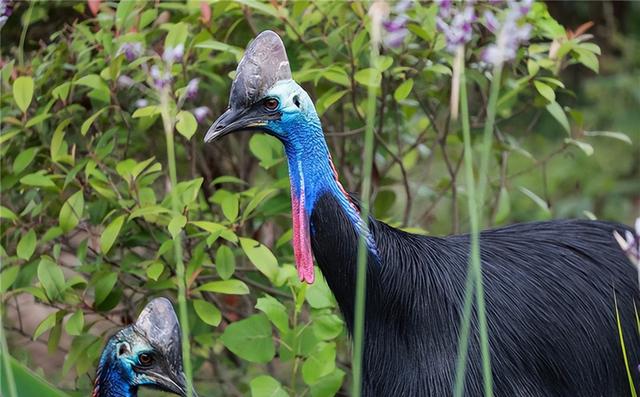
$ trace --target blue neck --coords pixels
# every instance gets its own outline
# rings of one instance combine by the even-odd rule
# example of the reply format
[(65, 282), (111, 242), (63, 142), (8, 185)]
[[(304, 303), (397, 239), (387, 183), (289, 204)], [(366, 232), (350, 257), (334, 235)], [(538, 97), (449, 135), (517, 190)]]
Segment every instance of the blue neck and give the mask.
[(99, 363), (97, 375), (95, 382), (94, 391), (92, 397), (137, 397), (137, 386), (130, 385), (130, 377), (125, 368), (120, 365), (115, 353), (115, 344), (111, 340), (104, 350)]
[[(329, 193), (335, 197), (354, 227), (360, 230), (364, 229), (359, 212), (351, 201), (346, 191), (340, 183), (326, 143), (320, 121), (315, 113), (303, 117), (291, 119), (286, 124), (287, 138), (281, 138), (284, 144), (288, 161), (290, 180), (293, 194), (299, 197), (303, 189), (305, 197), (305, 211), (310, 218), (317, 200), (324, 194)], [(377, 249), (373, 237), (366, 231), (369, 250), (377, 257)], [(314, 232), (312, 224), (310, 232)]]
[(330, 193), (337, 198), (342, 208), (354, 224), (359, 223), (359, 215), (347, 195), (339, 181), (331, 160), (330, 154), (319, 122), (317, 118), (298, 123), (292, 121), (287, 127), (289, 138), (283, 140), (288, 161), (290, 179), (293, 193), (299, 196), (304, 189), (305, 199), (305, 211), (310, 216), (318, 198), (325, 193)]

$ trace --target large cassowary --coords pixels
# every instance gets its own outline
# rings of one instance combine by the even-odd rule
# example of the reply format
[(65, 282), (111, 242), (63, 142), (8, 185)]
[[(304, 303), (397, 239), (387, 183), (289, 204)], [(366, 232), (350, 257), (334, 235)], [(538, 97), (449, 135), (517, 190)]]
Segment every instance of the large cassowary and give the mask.
[[(291, 182), (294, 251), (300, 279), (310, 283), (314, 280), (313, 254), (337, 300), (350, 330), (353, 326), (358, 232), (366, 232), (369, 252), (366, 305), (363, 390), (366, 396), (446, 396), (452, 393), (470, 245), (470, 236), (429, 237), (407, 233), (373, 219), (363, 226), (357, 204), (341, 186), (324, 138), (321, 124), (309, 95), (292, 78), (284, 45), (277, 34), (265, 30), (249, 45), (232, 84), (229, 108), (206, 133), (206, 143), (237, 130), (261, 130), (279, 139), (285, 146)], [(594, 221), (569, 220), (520, 224), (482, 232), (480, 243), (495, 396), (629, 396), (628, 370), (637, 386), (640, 382), (636, 367), (640, 362), (640, 339), (633, 305), (640, 307), (640, 298), (635, 271), (614, 240), (613, 231), (625, 231), (624, 225)], [(482, 396), (481, 362), (476, 319), (474, 314), (469, 351), (469, 366), (465, 383), (466, 396)], [(629, 366), (625, 366), (617, 329), (614, 299), (619, 310)]]

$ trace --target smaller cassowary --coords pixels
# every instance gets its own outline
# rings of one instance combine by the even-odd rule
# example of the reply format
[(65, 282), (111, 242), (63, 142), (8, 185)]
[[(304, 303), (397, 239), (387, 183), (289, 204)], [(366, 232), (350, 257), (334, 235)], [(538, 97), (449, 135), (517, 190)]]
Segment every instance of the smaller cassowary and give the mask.
[[(436, 397), (452, 395), (469, 256), (470, 235), (438, 237), (409, 234), (370, 217), (366, 225), (361, 221), (357, 201), (342, 188), (323, 135), (322, 127), (311, 98), (292, 78), (284, 45), (277, 34), (266, 30), (248, 46), (232, 84), (228, 110), (217, 119), (204, 138), (207, 142), (240, 130), (260, 130), (282, 141), (288, 160), (291, 188), (294, 252), (300, 279), (311, 284), (314, 279), (314, 256), (343, 313), (350, 332), (353, 328), (358, 233), (366, 233), (369, 254), (367, 277), (363, 363), (363, 395), (370, 397)], [(519, 224), (481, 232), (480, 239), (482, 269), (495, 396), (503, 397), (619, 397), (631, 395), (631, 379), (638, 390), (640, 379), (636, 366), (640, 363), (640, 336), (636, 321), (640, 298), (636, 272), (614, 240), (613, 232), (625, 233), (626, 226), (607, 222), (576, 220), (556, 220)], [(469, 367), (465, 381), (466, 396), (483, 396), (480, 346), (477, 335), (478, 321), (474, 311), (469, 342)], [(627, 363), (624, 358), (619, 336), (619, 327), (625, 338)]]
[[(93, 390), (92, 397), (136, 397), (140, 385), (183, 396), (187, 395), (185, 378), (182, 365), (181, 336), (179, 323), (170, 301), (165, 298), (156, 298), (146, 305), (135, 323), (119, 331), (108, 340), (100, 359)], [(193, 396), (198, 396), (192, 391)]]

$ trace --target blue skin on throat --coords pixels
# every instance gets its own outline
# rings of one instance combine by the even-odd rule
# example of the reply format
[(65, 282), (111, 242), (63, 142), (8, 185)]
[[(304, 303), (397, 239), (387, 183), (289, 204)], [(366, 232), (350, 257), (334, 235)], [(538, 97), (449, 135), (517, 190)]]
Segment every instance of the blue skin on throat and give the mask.
[[(331, 163), (330, 156), (321, 125), (311, 98), (299, 85), (292, 80), (279, 82), (270, 89), (266, 96), (277, 98), (280, 105), (279, 110), (282, 114), (281, 120), (268, 121), (268, 127), (276, 137), (283, 142), (288, 161), (290, 178), (293, 193), (299, 197), (301, 189), (304, 185), (305, 205), (306, 214), (310, 217), (317, 199), (327, 192), (335, 197), (355, 228), (366, 232), (368, 249), (377, 257), (377, 249), (373, 238), (364, 225), (357, 211), (338, 182)], [(312, 234), (314, 225), (310, 225)]]

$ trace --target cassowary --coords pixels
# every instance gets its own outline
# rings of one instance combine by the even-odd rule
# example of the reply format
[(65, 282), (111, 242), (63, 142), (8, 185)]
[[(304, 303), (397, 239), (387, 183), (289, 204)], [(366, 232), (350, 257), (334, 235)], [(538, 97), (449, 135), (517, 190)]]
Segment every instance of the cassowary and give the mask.
[[(470, 235), (430, 237), (403, 232), (371, 218), (366, 226), (360, 221), (358, 204), (340, 184), (311, 98), (292, 78), (284, 45), (277, 34), (265, 30), (248, 47), (232, 84), (228, 110), (207, 131), (205, 143), (239, 130), (262, 130), (283, 142), (288, 162), (291, 186), (294, 255), (301, 280), (311, 283), (314, 279), (313, 255), (335, 296), (349, 329), (353, 331), (354, 301), (358, 232), (366, 232), (369, 252), (366, 298), (363, 394), (367, 396), (446, 396), (452, 393), (461, 316), (470, 248)], [(640, 342), (635, 323), (634, 303), (640, 309), (640, 300), (635, 271), (613, 239), (613, 231), (624, 231), (626, 226), (598, 221), (565, 220), (519, 224), (482, 232), (480, 237), (482, 266), (495, 396), (628, 396), (630, 392), (627, 370), (637, 386), (640, 382), (636, 367), (640, 361)], [(468, 396), (482, 396), (481, 362), (476, 318), (473, 314), (465, 392)], [(614, 299), (619, 310), (630, 368), (625, 367), (616, 322)]]
[(135, 323), (119, 331), (109, 339), (99, 361), (92, 397), (135, 397), (141, 385), (180, 395), (187, 396), (185, 378), (182, 368), (181, 333), (177, 318), (170, 301), (165, 298), (156, 298), (146, 305)]

